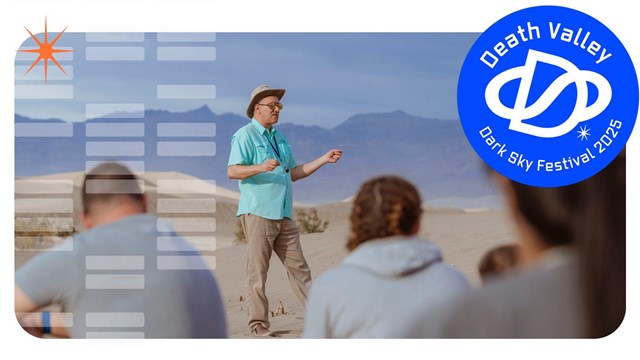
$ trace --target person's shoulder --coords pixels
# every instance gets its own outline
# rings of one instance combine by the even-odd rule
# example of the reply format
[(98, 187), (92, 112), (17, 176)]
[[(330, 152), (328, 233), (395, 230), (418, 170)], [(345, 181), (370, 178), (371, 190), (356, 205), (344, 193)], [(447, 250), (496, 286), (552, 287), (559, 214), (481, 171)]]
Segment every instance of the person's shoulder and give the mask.
[(313, 280), (312, 287), (315, 289), (325, 288), (330, 286), (335, 283), (334, 280), (339, 278), (340, 270), (339, 268), (333, 268), (321, 273), (317, 278)]
[(77, 257), (78, 244), (82, 241), (83, 237), (81, 233), (78, 233), (73, 236), (71, 236), (58, 242), (54, 245), (46, 250), (41, 252), (33, 258), (38, 259), (55, 259), (62, 262), (69, 261), (73, 258)]
[(323, 289), (326, 291), (337, 292), (346, 291), (353, 288), (358, 283), (357, 279), (365, 274), (365, 273), (355, 267), (344, 264), (341, 264), (336, 267), (330, 269), (324, 272), (316, 279), (314, 279), (312, 287), (318, 289)]
[[(104, 233), (112, 233), (117, 231), (126, 232), (135, 232), (156, 230), (155, 229), (159, 226), (163, 225), (156, 216), (150, 213), (138, 213), (125, 216), (115, 221), (93, 228), (92, 229), (82, 233), (85, 237), (90, 237)], [(164, 226), (170, 226), (168, 223)], [(171, 229), (165, 229), (168, 231)]]
[(255, 136), (256, 130), (252, 128), (251, 122), (248, 123), (240, 128), (231, 136), (231, 140), (232, 144), (250, 144), (255, 142)]
[(451, 315), (445, 327), (446, 335), (452, 337), (501, 337), (516, 336), (512, 325), (525, 322), (531, 316), (544, 316), (545, 308), (556, 300), (564, 303), (573, 299), (576, 291), (572, 286), (575, 282), (573, 269), (569, 266), (559, 268), (524, 270), (500, 277), (486, 283), (479, 289), (459, 298), (450, 304)]
[(470, 287), (468, 280), (462, 272), (458, 269), (452, 265), (442, 262), (432, 265), (432, 270), (438, 273), (441, 277), (445, 279), (449, 282), (454, 282), (462, 288), (466, 289)]
[(517, 293), (521, 293), (520, 289), (529, 289), (532, 287), (537, 287), (540, 281), (548, 277), (546, 272), (537, 270), (530, 271), (520, 270), (491, 279), (485, 282), (482, 287), (474, 291), (466, 298), (462, 300), (460, 305), (464, 307), (468, 307), (472, 305), (476, 305), (480, 307), (505, 307), (510, 303), (516, 301)]
[(248, 123), (239, 128), (232, 136), (233, 137), (247, 136), (249, 133), (251, 129), (251, 122), (248, 122)]
[(309, 302), (311, 304), (310, 311), (321, 312), (325, 310), (329, 307), (335, 308), (339, 304), (345, 305), (345, 299), (348, 299), (354, 290), (353, 285), (355, 282), (352, 276), (349, 276), (349, 270), (343, 266), (330, 269), (322, 273), (312, 282), (309, 293)]
[(94, 250), (107, 249), (124, 246), (128, 248), (132, 248), (144, 244), (148, 239), (157, 238), (158, 232), (165, 232), (169, 233), (173, 232), (173, 228), (166, 222), (158, 221), (157, 216), (147, 213), (141, 213), (127, 216), (113, 222), (95, 227), (89, 230), (76, 234), (74, 246), (79, 250), (88, 249)]
[[(493, 296), (492, 294), (498, 294), (494, 296), (505, 297), (502, 294), (519, 294), (519, 297), (526, 299), (530, 293), (536, 293), (543, 289), (548, 288), (550, 289), (560, 287), (567, 288), (564, 286), (577, 281), (575, 278), (576, 273), (574, 264), (569, 263), (564, 265), (549, 269), (542, 268), (526, 269), (517, 270), (505, 275), (488, 280), (479, 293), (484, 293), (484, 296)], [(514, 299), (516, 297), (512, 296), (508, 298)]]
[(329, 269), (322, 273), (315, 279), (313, 281), (313, 287), (318, 288), (323, 287), (321, 288), (329, 287), (337, 285), (341, 280), (345, 274), (344, 266), (339, 265), (339, 266)]
[[(48, 273), (52, 269), (60, 273), (64, 273), (65, 269), (68, 270), (75, 269), (81, 261), (84, 261), (84, 256), (80, 256), (79, 243), (83, 237), (79, 234), (77, 234), (72, 237), (67, 238), (47, 249), (38, 253), (19, 266), (16, 270), (16, 280), (25, 278), (30, 279), (34, 279), (34, 274), (41, 273)], [(54, 280), (59, 279), (59, 277), (55, 277)]]

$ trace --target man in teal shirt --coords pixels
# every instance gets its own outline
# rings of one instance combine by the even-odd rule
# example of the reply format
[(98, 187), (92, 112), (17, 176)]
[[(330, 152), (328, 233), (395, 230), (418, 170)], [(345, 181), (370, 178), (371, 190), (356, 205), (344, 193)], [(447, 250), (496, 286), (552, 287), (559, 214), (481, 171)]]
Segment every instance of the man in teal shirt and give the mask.
[(294, 159), (290, 146), (285, 136), (273, 127), (278, 121), (283, 106), (280, 101), (285, 93), (285, 89), (273, 89), (266, 85), (261, 85), (252, 92), (246, 114), (252, 121), (238, 130), (232, 137), (231, 151), (228, 166), (228, 178), (238, 179), (241, 195), (237, 214), (240, 218), (248, 245), (247, 265), (249, 326), (253, 335), (260, 336), (275, 336), (269, 329), (270, 325), (268, 318), (268, 300), (265, 293), (265, 286), (271, 253), (275, 252), (285, 267), (292, 287), (296, 295), (304, 305), (306, 301), (311, 278), (311, 274), (300, 245), (299, 232), (292, 215), (292, 182), (309, 176), (325, 164), (338, 162), (343, 152), (338, 149), (331, 150), (311, 162), (298, 165)]

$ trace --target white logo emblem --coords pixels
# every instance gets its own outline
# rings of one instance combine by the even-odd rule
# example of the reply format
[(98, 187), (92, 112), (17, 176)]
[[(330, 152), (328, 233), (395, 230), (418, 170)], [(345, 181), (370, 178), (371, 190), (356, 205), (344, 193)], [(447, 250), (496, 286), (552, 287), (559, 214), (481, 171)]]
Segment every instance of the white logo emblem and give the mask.
[[(490, 110), (498, 116), (510, 120), (509, 129), (515, 131), (543, 138), (552, 138), (562, 136), (574, 129), (579, 123), (594, 118), (605, 110), (611, 101), (612, 91), (609, 82), (601, 75), (595, 72), (580, 69), (571, 62), (561, 57), (534, 50), (529, 50), (525, 65), (507, 70), (494, 77), (487, 86), (485, 92), (485, 100)], [(542, 127), (522, 122), (525, 120), (533, 118), (541, 114), (550, 106), (566, 87), (575, 83), (577, 92), (575, 106), (570, 116), (562, 124), (552, 127)], [(526, 105), (537, 62), (555, 65), (567, 71), (554, 80), (551, 84), (535, 102), (528, 107)], [(513, 109), (506, 107), (499, 98), (499, 91), (505, 84), (519, 78), (521, 79)], [(588, 90), (587, 81), (596, 86), (598, 93), (598, 99), (588, 107)]]

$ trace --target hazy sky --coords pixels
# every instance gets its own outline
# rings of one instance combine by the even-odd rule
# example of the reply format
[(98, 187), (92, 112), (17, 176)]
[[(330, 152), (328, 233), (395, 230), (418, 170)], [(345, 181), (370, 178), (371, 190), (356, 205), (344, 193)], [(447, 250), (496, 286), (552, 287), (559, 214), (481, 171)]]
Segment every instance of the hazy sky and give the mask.
[[(50, 63), (48, 85), (73, 84), (73, 98), (52, 100), (16, 99), (16, 113), (37, 118), (60, 118), (72, 121), (83, 121), (86, 116), (86, 104), (111, 103), (129, 103), (144, 104), (145, 109), (188, 110), (207, 104), (215, 113), (231, 112), (244, 115), (250, 92), (258, 85), (265, 83), (273, 87), (283, 87), (288, 90), (283, 100), (285, 107), (280, 121), (333, 128), (354, 114), (402, 110), (414, 115), (457, 120), (456, 99), (457, 77), (463, 61), (477, 34), (421, 33), (232, 33), (200, 34), (197, 42), (172, 42), (170, 38), (159, 39), (155, 33), (133, 34), (133, 39), (112, 37), (110, 42), (80, 33), (64, 33), (55, 46), (74, 48), (73, 56), (59, 54), (60, 63), (70, 74), (66, 77)], [(193, 84), (216, 85), (216, 99), (158, 99), (156, 86), (163, 84)], [(16, 63), (16, 85), (42, 85), (41, 65), (25, 77), (24, 72), (35, 58), (35, 54), (19, 54)], [(137, 61), (88, 61), (97, 56), (118, 52), (123, 47), (134, 47), (133, 57)], [(190, 51), (202, 61), (159, 61), (162, 52), (164, 58), (180, 58)], [(26, 40), (22, 48), (34, 48), (34, 40)], [(211, 61), (213, 51), (215, 46), (215, 60)], [(200, 42), (201, 38), (211, 42)]]

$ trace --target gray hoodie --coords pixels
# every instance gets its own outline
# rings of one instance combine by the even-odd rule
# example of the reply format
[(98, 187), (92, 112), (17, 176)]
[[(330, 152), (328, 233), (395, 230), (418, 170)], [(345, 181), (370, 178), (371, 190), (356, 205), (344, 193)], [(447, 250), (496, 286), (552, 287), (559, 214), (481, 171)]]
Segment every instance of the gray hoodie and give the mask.
[[(423, 324), (430, 321), (424, 314), (428, 314), (430, 309), (468, 290), (469, 284), (460, 272), (442, 262), (441, 253), (437, 246), (425, 239), (414, 237), (393, 237), (368, 241), (357, 247), (339, 266), (324, 273), (313, 282), (308, 301), (304, 334), (305, 338), (411, 338), (420, 335), (409, 333), (413, 323), (419, 319)], [(433, 318), (433, 327), (440, 327), (439, 319)]]

